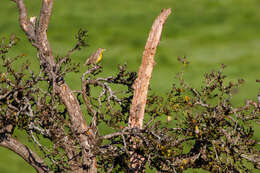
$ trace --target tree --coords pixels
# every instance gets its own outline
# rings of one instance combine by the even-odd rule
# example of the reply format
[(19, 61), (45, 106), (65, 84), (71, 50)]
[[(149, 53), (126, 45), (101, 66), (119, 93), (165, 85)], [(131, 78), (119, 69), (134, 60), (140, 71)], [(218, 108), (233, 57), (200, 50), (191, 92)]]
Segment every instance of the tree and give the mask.
[[(160, 172), (181, 172), (188, 168), (201, 168), (214, 172), (229, 172), (250, 171), (253, 163), (256, 169), (260, 169), (259, 151), (256, 147), (258, 142), (253, 137), (254, 131), (252, 127), (252, 121), (259, 121), (259, 105), (250, 99), (243, 107), (234, 108), (231, 103), (232, 91), (244, 81), (238, 79), (238, 83), (226, 83), (223, 73), (224, 66), (218, 71), (213, 71), (205, 76), (205, 85), (199, 90), (187, 85), (179, 73), (180, 85), (175, 84), (165, 98), (154, 95), (147, 96), (150, 80), (154, 64), (154, 56), (159, 43), (163, 26), (171, 10), (163, 10), (154, 22), (148, 37), (138, 75), (134, 72), (128, 72), (126, 65), (120, 66), (116, 76), (100, 77), (102, 66), (90, 64), (82, 75), (82, 84), (80, 92), (71, 90), (64, 79), (68, 72), (78, 72), (79, 64), (71, 64), (70, 54), (87, 46), (87, 30), (81, 30), (76, 34), (77, 44), (62, 57), (54, 57), (47, 36), (48, 25), (52, 12), (53, 0), (43, 0), (39, 18), (34, 17), (28, 18), (26, 8), (23, 0), (14, 0), (19, 10), (19, 23), (30, 42), (37, 50), (37, 56), (40, 61), (40, 72), (36, 73), (31, 70), (29, 62), (24, 63), (19, 71), (15, 70), (13, 66), (17, 59), (26, 56), (23, 54), (13, 58), (8, 57), (8, 53), (19, 40), (15, 35), (11, 35), (9, 40), (2, 39), (0, 51), (3, 67), (1, 71), (0, 92), (0, 145), (14, 151), (39, 172), (97, 172), (101, 171), (110, 172), (144, 172), (147, 166)], [(39, 149), (34, 151), (14, 137), (13, 133), (15, 129), (22, 130)], [(174, 127), (168, 127), (160, 121), (160, 116), (168, 116), (174, 118)], [(110, 134), (102, 135), (99, 126), (109, 126), (114, 132)], [(87, 123), (81, 107), (86, 106), (88, 115), (91, 119), (91, 123)], [(180, 57), (179, 61), (186, 65), (188, 60)], [(148, 121), (144, 123), (144, 115), (148, 117)]]

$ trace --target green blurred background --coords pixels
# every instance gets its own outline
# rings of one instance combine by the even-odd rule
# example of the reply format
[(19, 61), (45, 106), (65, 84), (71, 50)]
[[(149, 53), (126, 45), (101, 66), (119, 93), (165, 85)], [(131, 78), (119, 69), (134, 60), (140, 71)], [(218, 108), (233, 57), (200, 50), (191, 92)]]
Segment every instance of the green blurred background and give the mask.
[[(240, 105), (248, 98), (255, 100), (260, 87), (260, 84), (254, 81), (260, 78), (260, 72), (259, 68), (260, 58), (260, 0), (104, 0), (79, 0), (75, 1), (67, 0), (56, 0), (54, 4), (53, 12), (48, 31), (49, 40), (53, 49), (54, 55), (65, 55), (66, 51), (73, 47), (75, 40), (75, 35), (79, 28), (87, 29), (89, 37), (88, 42), (90, 46), (72, 55), (73, 61), (83, 64), (86, 58), (92, 52), (98, 47), (102, 47), (107, 49), (104, 55), (103, 66), (107, 74), (116, 73), (117, 64), (127, 63), (130, 70), (137, 71), (141, 61), (142, 53), (150, 28), (155, 18), (163, 8), (172, 8), (172, 12), (165, 25), (159, 47), (155, 58), (157, 63), (154, 69), (151, 84), (152, 92), (162, 94), (170, 89), (176, 73), (182, 69), (181, 64), (177, 62), (177, 57), (187, 56), (191, 63), (185, 71), (185, 80), (197, 87), (203, 82), (203, 75), (213, 69), (218, 69), (223, 62), (227, 66), (225, 73), (231, 81), (240, 78), (244, 78), (246, 83), (242, 86), (237, 94), (233, 98), (233, 104)], [(29, 43), (23, 32), (20, 29), (18, 22), (18, 11), (15, 4), (9, 0), (2, 0), (0, 10), (0, 37), (9, 37), (11, 33), (14, 33), (21, 39), (20, 44), (13, 49), (10, 55), (14, 55), (26, 53), (31, 61), (32, 65), (36, 71), (39, 67), (39, 63), (36, 57), (35, 50)], [(11, 152), (3, 148), (0, 148), (0, 173), (13, 173), (18, 172), (23, 173), (34, 172), (34, 170), (22, 160)], [(25, 0), (28, 10), (29, 16), (38, 16), (41, 2), (39, 1)], [(80, 85), (80, 74), (68, 75), (67, 81), (73, 89), (78, 89)], [(260, 134), (258, 131), (255, 136), (260, 139)], [(256, 131), (260, 129), (256, 126)]]

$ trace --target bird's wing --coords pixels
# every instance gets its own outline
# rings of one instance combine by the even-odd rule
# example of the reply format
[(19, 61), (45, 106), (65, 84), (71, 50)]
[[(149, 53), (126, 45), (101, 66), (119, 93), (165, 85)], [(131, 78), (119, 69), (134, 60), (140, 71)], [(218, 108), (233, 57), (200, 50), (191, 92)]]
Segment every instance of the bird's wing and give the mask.
[(92, 63), (91, 61), (94, 57), (95, 56), (95, 52), (91, 54), (85, 62), (85, 65), (88, 65)]

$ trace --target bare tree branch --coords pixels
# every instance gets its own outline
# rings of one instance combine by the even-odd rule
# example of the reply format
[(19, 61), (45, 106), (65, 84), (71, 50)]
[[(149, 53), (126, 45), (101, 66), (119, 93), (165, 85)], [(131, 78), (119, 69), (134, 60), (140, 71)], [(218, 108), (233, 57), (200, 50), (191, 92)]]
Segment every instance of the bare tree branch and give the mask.
[(48, 167), (44, 164), (44, 160), (41, 159), (36, 153), (32, 151), (26, 146), (17, 140), (9, 136), (5, 136), (0, 142), (0, 146), (6, 147), (7, 148), (11, 150), (20, 156), (29, 164), (33, 167), (40, 173), (49, 172)]
[(19, 10), (19, 23), (21, 27), (28, 37), (28, 38), (32, 43), (32, 44), (34, 43), (36, 38), (35, 35), (35, 25), (36, 17), (31, 17), (30, 20), (28, 20), (26, 7), (23, 1), (24, 0), (12, 0), (16, 3)]
[(88, 98), (87, 93), (87, 87), (86, 89), (88, 82), (86, 79), (86, 76), (90, 74), (99, 69), (100, 69), (100, 66), (94, 66), (94, 67), (90, 69), (83, 73), (82, 77), (81, 78), (81, 82), (83, 101), (84, 99), (85, 105), (86, 105), (89, 112), (93, 117), (96, 116), (96, 112), (93, 107)]
[(260, 156), (257, 154), (250, 154), (252, 155), (248, 154), (241, 154), (241, 158), (242, 157), (251, 162), (254, 163), (257, 169), (260, 169)]
[[(132, 104), (130, 110), (130, 114), (128, 124), (128, 126), (133, 128), (136, 127), (142, 129), (145, 110), (145, 104), (146, 106), (148, 88), (151, 76), (152, 76), (152, 71), (155, 64), (154, 58), (156, 51), (157, 47), (159, 44), (163, 27), (167, 19), (171, 12), (171, 9), (163, 9), (159, 16), (156, 19), (153, 24), (149, 34), (143, 54), (142, 63), (139, 69), (138, 76), (134, 83), (132, 87), (134, 90), (134, 95), (132, 100)], [(130, 165), (134, 172), (140, 172), (138, 171), (144, 172), (144, 168), (146, 160), (143, 156), (135, 152), (131, 152), (130, 161)], [(132, 148), (137, 148), (135, 141)]]
[[(52, 12), (53, 0), (42, 0), (42, 7), (40, 13), (39, 23), (37, 27), (38, 28), (28, 29), (28, 25), (26, 8), (23, 0), (14, 0), (18, 7), (20, 16), (19, 19), (19, 23), (33, 45), (37, 45), (38, 55), (41, 65), (44, 69), (45, 72), (48, 76), (53, 85), (54, 93), (57, 93), (65, 105), (68, 111), (70, 117), (72, 132), (79, 136), (80, 144), (83, 150), (83, 161), (86, 165), (90, 166), (91, 165), (85, 155), (89, 155), (84, 150), (89, 147), (90, 143), (91, 137), (90, 138), (84, 134), (88, 128), (86, 122), (83, 117), (82, 110), (81, 112), (80, 106), (75, 96), (68, 86), (65, 81), (60, 85), (57, 84), (56, 78), (57, 76), (55, 59), (54, 59), (50, 45), (48, 41), (47, 35), (47, 31), (49, 22)], [(34, 35), (35, 33), (36, 37), (30, 38), (30, 35)], [(70, 155), (75, 152), (71, 152), (73, 153), (67, 154)], [(94, 165), (90, 168), (95, 167)], [(36, 43), (34, 44), (34, 39)]]
[(163, 27), (167, 19), (171, 12), (171, 9), (163, 9), (159, 16), (156, 19), (153, 24), (148, 38), (146, 44), (145, 49), (143, 53), (142, 63), (139, 69), (138, 76), (138, 77), (132, 87), (133, 87), (134, 91), (134, 94), (130, 111), (129, 124), (127, 124), (131, 127), (135, 127), (142, 128), (146, 102), (149, 83), (152, 73), (153, 68), (155, 64), (154, 58), (156, 51), (157, 47), (159, 44)]

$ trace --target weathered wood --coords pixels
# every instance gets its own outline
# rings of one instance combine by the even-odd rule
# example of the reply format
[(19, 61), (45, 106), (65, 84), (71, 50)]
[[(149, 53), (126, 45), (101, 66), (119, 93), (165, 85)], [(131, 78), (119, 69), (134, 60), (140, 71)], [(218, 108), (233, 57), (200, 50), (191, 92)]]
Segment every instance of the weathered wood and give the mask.
[[(37, 48), (38, 56), (41, 65), (44, 69), (44, 71), (48, 76), (50, 81), (52, 81), (53, 85), (54, 92), (58, 95), (63, 102), (67, 109), (70, 118), (71, 126), (70, 126), (73, 133), (78, 136), (83, 153), (83, 159), (84, 165), (89, 165), (91, 172), (96, 172), (95, 158), (89, 153), (83, 152), (91, 145), (93, 138), (89, 137), (90, 134), (86, 135), (85, 133), (88, 129), (86, 122), (83, 117), (83, 114), (77, 99), (66, 83), (65, 80), (61, 85), (57, 84), (56, 79), (57, 75), (55, 70), (56, 64), (52, 51), (51, 47), (48, 41), (47, 32), (48, 27), (51, 15), (52, 14), (53, 0), (42, 0), (42, 5), (39, 17), (39, 22), (37, 27), (35, 24), (36, 17), (33, 17), (28, 20), (26, 7), (23, 0), (12, 0), (16, 3), (19, 10), (19, 23), (22, 29), (26, 34), (30, 42)], [(64, 146), (65, 150), (67, 153), (68, 158), (72, 158), (75, 152), (77, 153), (73, 147), (74, 146)]]
[(133, 127), (142, 128), (147, 97), (148, 88), (151, 76), (152, 76), (152, 71), (155, 64), (154, 58), (156, 51), (157, 48), (159, 44), (163, 27), (167, 19), (171, 12), (171, 9), (163, 9), (159, 16), (156, 19), (153, 24), (149, 34), (143, 54), (142, 61), (142, 63), (139, 69), (138, 76), (133, 85), (134, 93), (134, 94), (130, 111), (129, 124), (127, 124), (131, 127)]
[(26, 146), (17, 140), (13, 138), (9, 137), (11, 136), (7, 136), (2, 140), (0, 142), (0, 146), (6, 147), (7, 148), (11, 150), (17, 154), (21, 157), (36, 170), (40, 173), (48, 172), (48, 167), (44, 164), (44, 160), (39, 157), (36, 153), (31, 150)]
[[(128, 126), (134, 128), (142, 128), (144, 116), (147, 97), (148, 88), (154, 65), (155, 65), (154, 57), (156, 52), (156, 50), (159, 44), (163, 27), (167, 19), (171, 12), (171, 9), (163, 9), (159, 16), (156, 19), (153, 24), (149, 34), (143, 54), (142, 63), (139, 69), (138, 76), (133, 85), (134, 94), (130, 111)], [(130, 152), (131, 156), (130, 157), (130, 166), (133, 172), (145, 172), (145, 165), (146, 161), (143, 156), (135, 152)], [(133, 148), (136, 149), (137, 147), (133, 137)]]

